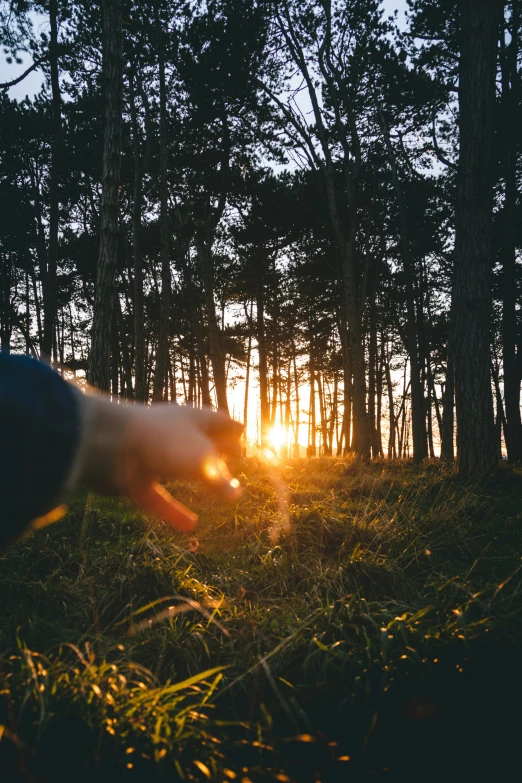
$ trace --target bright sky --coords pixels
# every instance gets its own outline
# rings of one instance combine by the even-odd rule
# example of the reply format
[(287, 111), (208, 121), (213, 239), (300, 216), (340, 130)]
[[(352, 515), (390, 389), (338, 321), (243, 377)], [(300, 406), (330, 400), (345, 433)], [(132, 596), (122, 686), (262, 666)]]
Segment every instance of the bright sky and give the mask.
[[(41, 70), (37, 70), (28, 75), (22, 82), (9, 89), (9, 97), (20, 101), (24, 100), (27, 96), (32, 97), (40, 90), (43, 82), (43, 75)], [(250, 382), (248, 434), (250, 441), (256, 441), (258, 433), (259, 416), (258, 403), (258, 387), (257, 372), (253, 369)], [(307, 383), (300, 388), (300, 414), (301, 422), (299, 442), (305, 447), (307, 440), (307, 425), (309, 401), (309, 388)], [(7, 81), (20, 75), (31, 63), (31, 59), (25, 55), (22, 64), (7, 64), (4, 56), (0, 56), (0, 82)], [(238, 419), (243, 420), (244, 382), (239, 381), (235, 387), (230, 390), (230, 397), (231, 413)], [(407, 7), (406, 0), (382, 0), (382, 5), (386, 15), (391, 15), (398, 10), (398, 22), (401, 27), (405, 26), (405, 11)], [(35, 32), (48, 31), (48, 19), (42, 15), (32, 14)], [(257, 352), (254, 347), (253, 363), (257, 364)], [(295, 409), (293, 405), (292, 415), (295, 416)], [(316, 415), (319, 421), (319, 410)]]
[[(22, 82), (9, 89), (9, 95), (12, 99), (21, 100), (28, 96), (32, 97), (40, 90), (43, 80), (43, 75), (40, 69), (28, 75)], [(31, 60), (27, 55), (23, 59), (23, 64), (8, 64), (5, 60), (5, 56), (0, 56), (0, 83), (17, 77), (31, 64)], [(407, 6), (405, 0), (382, 0), (382, 5), (384, 10), (387, 15), (392, 15), (396, 10), (399, 12), (398, 21), (401, 26), (405, 25), (405, 21), (404, 12)], [(32, 14), (33, 21), (35, 32), (47, 31), (48, 27), (48, 22), (45, 16), (37, 14)]]

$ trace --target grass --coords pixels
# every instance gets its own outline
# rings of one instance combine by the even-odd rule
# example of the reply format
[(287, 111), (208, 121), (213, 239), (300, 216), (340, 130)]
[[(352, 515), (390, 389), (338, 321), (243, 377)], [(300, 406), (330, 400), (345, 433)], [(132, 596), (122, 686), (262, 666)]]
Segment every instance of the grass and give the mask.
[(263, 467), (253, 458), (235, 466), (246, 491), (235, 508), (215, 501), (196, 484), (185, 482), (174, 487), (177, 497), (201, 515), (197, 541), (173, 536), (122, 501), (82, 495), (75, 499), (65, 520), (21, 541), (0, 558), (1, 627), (0, 632), (0, 774), (4, 780), (36, 781), (123, 779), (136, 780), (339, 781), (368, 779), (481, 779), (486, 772), (495, 779), (515, 761), (520, 726), (522, 615), (522, 478), (508, 470), (491, 484), (464, 485), (435, 462), (416, 468), (407, 463), (374, 463), (364, 469), (337, 459), (290, 460), (278, 469), (289, 490), (291, 530), (274, 543), (268, 534), (279, 515), (277, 497)]

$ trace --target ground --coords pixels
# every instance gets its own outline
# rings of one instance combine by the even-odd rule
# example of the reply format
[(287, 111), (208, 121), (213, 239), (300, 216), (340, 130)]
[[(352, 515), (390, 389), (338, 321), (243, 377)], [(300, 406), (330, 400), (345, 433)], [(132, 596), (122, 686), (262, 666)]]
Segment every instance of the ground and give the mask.
[[(338, 459), (289, 460), (274, 468), (250, 458), (235, 466), (246, 492), (234, 508), (216, 501), (194, 482), (173, 486), (176, 496), (201, 515), (197, 540), (168, 535), (160, 523), (144, 519), (129, 503), (80, 494), (64, 520), (22, 540), (0, 558), (1, 623), (0, 696), (0, 773), (2, 780), (39, 781), (141, 780), (296, 781), (503, 779), (518, 761), (522, 683), (522, 478), (509, 468), (490, 481), (464, 484), (441, 465), (375, 462), (366, 467)], [(281, 523), (281, 500), (287, 487), (290, 529), (274, 540)]]

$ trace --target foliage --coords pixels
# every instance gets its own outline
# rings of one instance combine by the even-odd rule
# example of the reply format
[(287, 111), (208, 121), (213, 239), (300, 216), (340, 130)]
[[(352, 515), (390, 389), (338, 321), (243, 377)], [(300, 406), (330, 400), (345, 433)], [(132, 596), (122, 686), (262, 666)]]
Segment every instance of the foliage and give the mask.
[(521, 686), (515, 653), (522, 637), (520, 475), (507, 472), (491, 485), (463, 484), (434, 462), (417, 469), (408, 464), (377, 462), (364, 469), (343, 460), (291, 460), (279, 469), (290, 491), (291, 532), (273, 545), (267, 532), (279, 513), (275, 493), (262, 464), (252, 458), (236, 466), (247, 489), (234, 510), (210, 499), (191, 482), (175, 486), (178, 497), (196, 508), (202, 519), (197, 542), (167, 537), (164, 530), (121, 502), (78, 496), (66, 520), (23, 540), (1, 558), (2, 630), (0, 721), (5, 726), (0, 751), (4, 774), (39, 780), (106, 775), (193, 779), (312, 780), (342, 780), (350, 768), (355, 780), (385, 766), (398, 778), (419, 769), (426, 755), (437, 754), (433, 766), (446, 772), (450, 765), (452, 731), (457, 730), (469, 753), (454, 769), (472, 770), (471, 755), (488, 732), (491, 745), (508, 721), (507, 705)]

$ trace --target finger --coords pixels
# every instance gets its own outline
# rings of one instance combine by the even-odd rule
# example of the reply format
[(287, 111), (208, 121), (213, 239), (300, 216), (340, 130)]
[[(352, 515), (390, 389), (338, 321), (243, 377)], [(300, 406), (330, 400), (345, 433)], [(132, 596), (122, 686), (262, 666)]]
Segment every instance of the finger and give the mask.
[(242, 493), (242, 489), (238, 480), (231, 475), (225, 462), (215, 453), (209, 453), (204, 459), (201, 466), (202, 477), (206, 484), (219, 496), (228, 501), (233, 501), (238, 499)]
[(201, 430), (214, 440), (219, 439), (228, 440), (239, 440), (243, 431), (243, 425), (230, 417), (229, 414), (219, 410), (214, 412), (211, 408), (205, 407), (201, 408), (193, 409), (194, 419)]
[(196, 514), (174, 499), (166, 489), (157, 482), (155, 480), (146, 486), (130, 492), (131, 497), (140, 507), (158, 517), (171, 527), (183, 532), (192, 532), (196, 526), (198, 518)]
[(221, 438), (214, 438), (213, 441), (218, 452), (229, 457), (241, 457), (241, 443), (239, 439)]

